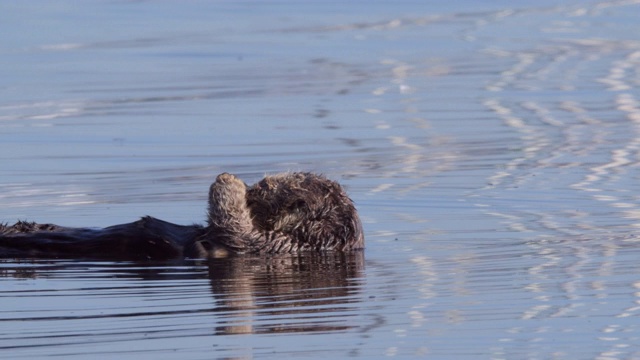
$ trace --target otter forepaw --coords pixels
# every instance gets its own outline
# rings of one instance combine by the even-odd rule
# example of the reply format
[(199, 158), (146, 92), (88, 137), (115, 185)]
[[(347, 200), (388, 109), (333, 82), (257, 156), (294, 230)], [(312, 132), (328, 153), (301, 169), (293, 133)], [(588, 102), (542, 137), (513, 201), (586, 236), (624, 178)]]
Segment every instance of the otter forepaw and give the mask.
[(227, 173), (223, 173), (218, 175), (215, 182), (211, 185), (209, 195), (209, 224), (224, 227), (241, 225), (244, 223), (251, 224), (250, 212), (247, 206), (246, 199), (246, 193), (247, 187), (244, 182), (234, 175)]

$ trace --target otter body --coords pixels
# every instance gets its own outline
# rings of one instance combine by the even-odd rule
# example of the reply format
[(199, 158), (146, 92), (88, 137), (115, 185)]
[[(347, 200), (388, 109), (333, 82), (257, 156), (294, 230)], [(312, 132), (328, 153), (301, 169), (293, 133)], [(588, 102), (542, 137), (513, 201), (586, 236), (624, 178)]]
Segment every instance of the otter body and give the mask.
[(150, 217), (144, 217), (134, 223), (122, 224), (100, 229), (62, 227), (57, 225), (20, 222), (10, 226), (0, 225), (0, 257), (77, 257), (123, 259), (164, 259), (184, 257), (195, 258), (215, 258), (240, 253), (290, 253), (308, 251), (350, 251), (364, 248), (364, 237), (361, 223), (354, 205), (339, 184), (319, 175), (308, 173), (290, 173), (268, 176), (254, 185), (248, 186), (233, 174), (223, 173), (218, 176), (209, 191), (207, 224), (186, 226), (174, 224)]

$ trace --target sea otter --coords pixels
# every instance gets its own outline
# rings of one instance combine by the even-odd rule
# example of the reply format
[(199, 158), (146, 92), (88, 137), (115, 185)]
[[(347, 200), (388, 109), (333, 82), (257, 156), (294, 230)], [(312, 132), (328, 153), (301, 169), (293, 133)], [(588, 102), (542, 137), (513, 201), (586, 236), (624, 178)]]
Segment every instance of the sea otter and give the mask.
[(210, 187), (208, 202), (208, 217), (206, 226), (198, 225), (177, 225), (147, 216), (135, 222), (108, 227), (103, 229), (62, 227), (50, 224), (40, 224), (20, 221), (10, 226), (0, 224), (0, 257), (97, 258), (126, 259), (165, 259), (182, 257), (193, 258), (213, 258), (244, 253), (289, 253), (309, 251), (349, 251), (361, 249), (365, 246), (362, 225), (353, 202), (338, 183), (320, 175), (302, 172), (295, 172), (268, 176), (254, 185), (248, 186), (233, 174), (221, 173)]

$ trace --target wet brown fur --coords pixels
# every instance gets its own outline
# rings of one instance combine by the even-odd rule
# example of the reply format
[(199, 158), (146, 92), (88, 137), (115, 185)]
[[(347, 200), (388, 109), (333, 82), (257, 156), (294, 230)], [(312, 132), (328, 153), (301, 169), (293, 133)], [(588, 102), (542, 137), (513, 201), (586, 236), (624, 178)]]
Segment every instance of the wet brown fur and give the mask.
[(236, 176), (226, 173), (220, 174), (210, 187), (207, 226), (180, 226), (150, 217), (145, 217), (133, 223), (118, 225), (102, 229), (68, 228), (50, 224), (40, 224), (20, 221), (11, 226), (0, 225), (0, 256), (68, 257), (147, 258), (171, 258), (181, 256), (197, 258), (215, 258), (237, 253), (289, 253), (307, 251), (349, 251), (364, 248), (364, 238), (361, 223), (353, 203), (338, 183), (316, 174), (295, 172), (268, 176), (254, 185), (248, 186)]

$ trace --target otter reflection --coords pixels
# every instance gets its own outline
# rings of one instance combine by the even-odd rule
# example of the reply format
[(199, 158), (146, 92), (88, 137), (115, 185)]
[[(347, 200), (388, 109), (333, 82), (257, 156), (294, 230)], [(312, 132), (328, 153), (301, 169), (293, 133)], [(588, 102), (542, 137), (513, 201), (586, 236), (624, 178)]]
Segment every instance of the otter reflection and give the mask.
[(209, 259), (209, 273), (212, 291), (216, 300), (218, 324), (215, 329), (216, 334), (280, 333), (293, 332), (342, 331), (357, 326), (344, 314), (351, 311), (351, 303), (361, 302), (362, 298), (358, 296), (364, 265), (363, 252), (341, 253), (334, 252), (325, 254), (277, 255), (267, 258), (240, 256), (224, 259)]
[(248, 186), (233, 174), (223, 173), (218, 176), (209, 191), (207, 225), (177, 225), (150, 217), (145, 217), (135, 222), (113, 226), (102, 229), (61, 227), (56, 225), (19, 222), (11, 226), (0, 225), (0, 257), (69, 257), (123, 259), (165, 259), (182, 257), (197, 258), (216, 258), (239, 253), (280, 253), (315, 252), (328, 250), (343, 251), (357, 250), (364, 247), (364, 237), (361, 223), (353, 203), (338, 183), (319, 175), (308, 173), (288, 173), (269, 176), (252, 186)]
[[(93, 288), (81, 286), (83, 296), (94, 295), (95, 305), (62, 315), (37, 314), (38, 318), (58, 321), (112, 317), (116, 319), (126, 317), (131, 324), (138, 317), (145, 322), (158, 318), (155, 336), (185, 336), (175, 329), (177, 324), (189, 335), (228, 335), (235, 334), (345, 331), (362, 325), (353, 315), (360, 313), (363, 301), (364, 252), (338, 252), (312, 253), (261, 255), (247, 254), (218, 259), (116, 262), (93, 262), (48, 260), (0, 260), (0, 277), (57, 279), (61, 277), (66, 281), (74, 278), (87, 282), (98, 280), (103, 285)], [(112, 297), (136, 298), (142, 295), (147, 300), (163, 306), (139, 307), (136, 301), (133, 308), (111, 308), (106, 314), (101, 306), (103, 296)], [(68, 291), (61, 289), (56, 296), (65, 298), (72, 304), (79, 294), (74, 284)], [(189, 324), (195, 313), (199, 320), (192, 328)], [(28, 291), (34, 296), (39, 296), (40, 292), (37, 287)], [(161, 327), (168, 321), (175, 321), (167, 328)], [(33, 315), (26, 311), (22, 316), (29, 318)], [(199, 290), (209, 288), (211, 294)], [(87, 279), (88, 267), (92, 273)], [(143, 325), (140, 331), (148, 331)], [(208, 279), (203, 283), (195, 280)], [(28, 296), (17, 290), (22, 297)], [(135, 328), (131, 336), (136, 337)]]

